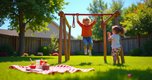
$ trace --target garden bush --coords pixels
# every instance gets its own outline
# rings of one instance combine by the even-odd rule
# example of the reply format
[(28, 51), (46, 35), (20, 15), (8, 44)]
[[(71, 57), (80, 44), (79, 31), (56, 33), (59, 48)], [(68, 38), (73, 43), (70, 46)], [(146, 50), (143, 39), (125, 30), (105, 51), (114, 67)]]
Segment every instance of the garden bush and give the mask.
[(84, 55), (84, 52), (80, 51), (76, 51), (75, 50), (74, 55)]
[(142, 56), (143, 55), (143, 51), (139, 48), (135, 48), (135, 49), (130, 50), (128, 54), (128, 55), (133, 56)]
[(51, 50), (51, 53), (58, 52), (59, 48), (58, 45), (59, 47), (58, 39), (53, 37), (52, 37), (50, 41), (50, 42), (49, 46)]
[(43, 46), (39, 48), (38, 51), (39, 52), (43, 52), (43, 55), (49, 55), (51, 52), (51, 48), (48, 46)]

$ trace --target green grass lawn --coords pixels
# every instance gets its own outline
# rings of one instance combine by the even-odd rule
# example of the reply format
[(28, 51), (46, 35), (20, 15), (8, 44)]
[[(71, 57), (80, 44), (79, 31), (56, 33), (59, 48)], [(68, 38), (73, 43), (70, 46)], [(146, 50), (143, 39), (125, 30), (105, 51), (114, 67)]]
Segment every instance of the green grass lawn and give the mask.
[[(52, 80), (50, 79), (57, 80), (152, 80), (152, 57), (137, 57), (125, 56), (126, 63), (123, 65), (113, 65), (111, 56), (108, 56), (107, 59), (108, 63), (106, 65), (103, 60), (103, 56), (71, 56), (70, 59), (70, 61), (66, 62), (65, 63), (63, 59), (63, 64), (65, 64), (76, 67), (81, 68), (95, 68), (95, 71), (85, 73), (81, 72), (74, 73), (72, 74), (68, 73), (51, 75), (47, 75), (31, 73), (27, 73), (16, 70), (9, 69), (8, 67), (15, 64), (18, 65), (29, 65), (30, 63), (29, 59), (30, 57), (0, 57), (0, 80)], [(49, 61), (47, 62), (51, 65), (56, 65), (58, 61), (57, 60), (58, 57), (52, 56), (47, 56), (45, 57), (31, 57), (34, 60), (43, 58), (44, 59)], [(128, 78), (127, 74), (132, 74), (132, 78)], [(64, 60), (64, 57), (63, 58)]]

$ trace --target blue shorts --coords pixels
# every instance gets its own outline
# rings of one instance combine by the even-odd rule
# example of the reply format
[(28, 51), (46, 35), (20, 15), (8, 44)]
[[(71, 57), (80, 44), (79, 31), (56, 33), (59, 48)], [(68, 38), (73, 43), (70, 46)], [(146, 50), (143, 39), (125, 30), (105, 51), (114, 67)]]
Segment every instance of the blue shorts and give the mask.
[(83, 37), (83, 42), (84, 46), (88, 46), (89, 44), (89, 46), (93, 47), (93, 41), (91, 37)]

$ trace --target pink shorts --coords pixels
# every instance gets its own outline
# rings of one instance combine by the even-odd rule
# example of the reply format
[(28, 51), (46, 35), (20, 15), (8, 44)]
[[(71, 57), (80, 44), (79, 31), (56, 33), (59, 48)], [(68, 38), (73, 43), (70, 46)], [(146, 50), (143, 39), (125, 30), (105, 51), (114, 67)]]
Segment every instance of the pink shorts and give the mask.
[(122, 48), (113, 48), (112, 51), (112, 56), (113, 56), (120, 53), (121, 49)]

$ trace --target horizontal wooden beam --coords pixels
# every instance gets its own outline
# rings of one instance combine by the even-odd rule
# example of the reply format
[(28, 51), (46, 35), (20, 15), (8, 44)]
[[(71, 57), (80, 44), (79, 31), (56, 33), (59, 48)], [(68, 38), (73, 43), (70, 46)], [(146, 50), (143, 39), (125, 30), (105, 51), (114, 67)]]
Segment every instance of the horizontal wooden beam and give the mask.
[(74, 16), (78, 15), (85, 16), (101, 16), (105, 15), (109, 16), (110, 15), (114, 15), (112, 14), (85, 14), (73, 13), (66, 13), (63, 15), (70, 16)]

